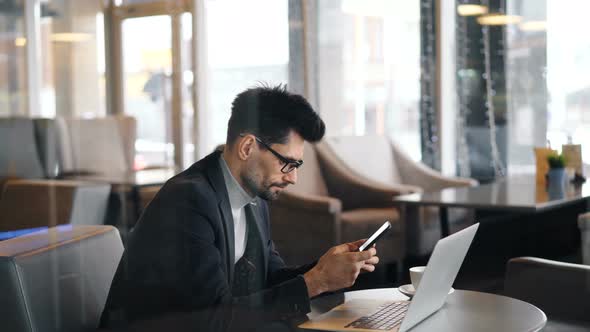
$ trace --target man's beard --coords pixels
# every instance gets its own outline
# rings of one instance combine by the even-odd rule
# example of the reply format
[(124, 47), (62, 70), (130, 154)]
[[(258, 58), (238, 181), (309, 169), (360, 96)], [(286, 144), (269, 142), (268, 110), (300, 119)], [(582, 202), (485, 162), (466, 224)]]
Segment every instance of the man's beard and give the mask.
[(254, 174), (247, 173), (243, 178), (243, 182), (251, 193), (267, 201), (275, 200), (280, 196), (281, 191), (274, 192), (270, 190), (272, 186), (277, 186), (282, 188), (286, 188), (286, 184), (277, 183), (263, 184), (259, 185)]

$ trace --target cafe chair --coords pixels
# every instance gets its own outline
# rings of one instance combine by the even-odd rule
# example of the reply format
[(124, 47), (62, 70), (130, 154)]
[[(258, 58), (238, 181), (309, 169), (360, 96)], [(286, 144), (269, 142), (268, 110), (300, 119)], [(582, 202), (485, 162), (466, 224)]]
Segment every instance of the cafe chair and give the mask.
[[(325, 163), (325, 168), (342, 168), (348, 176), (358, 182), (371, 182), (383, 188), (389, 188), (399, 194), (419, 192), (431, 192), (453, 187), (475, 186), (479, 183), (475, 179), (445, 176), (422, 163), (415, 161), (394, 142), (385, 136), (349, 136), (327, 137), (317, 145), (318, 154)], [(414, 257), (422, 257), (430, 254), (441, 235), (439, 211), (437, 207), (413, 207), (408, 206), (403, 211), (405, 223), (407, 254)], [(451, 233), (455, 232), (467, 227), (473, 223), (472, 211), (461, 209), (449, 209), (449, 222)], [(391, 201), (390, 206), (395, 206)]]
[(27, 332), (39, 331), (50, 332), (68, 332), (95, 331), (98, 326), (101, 314), (105, 304), (113, 277), (123, 252), (123, 246), (117, 230), (111, 226), (79, 226), (63, 225), (0, 242), (0, 318), (2, 331)]
[(567, 263), (532, 257), (521, 257), (508, 260), (504, 291), (505, 295), (528, 302), (540, 308), (547, 315), (548, 321), (544, 331), (558, 331), (563, 332), (572, 331), (590, 331), (590, 266), (586, 265)]
[(404, 227), (398, 212), (391, 204), (391, 197), (402, 192), (409, 192), (414, 189), (402, 185), (396, 189), (368, 181), (359, 181), (340, 167), (325, 168), (323, 162), (319, 159), (314, 145), (305, 143), (304, 152), (304, 165), (298, 169), (297, 183), (283, 192), (276, 201), (270, 202), (270, 213), (273, 239), (281, 255), (288, 264), (302, 264), (316, 260), (330, 248), (335, 245), (368, 237), (388, 219), (394, 227), (377, 243), (378, 254), (382, 263), (394, 263), (400, 269), (402, 260), (405, 256)]
[(97, 118), (57, 118), (56, 123), (59, 135), (58, 140), (61, 153), (61, 172), (66, 174), (77, 173), (116, 174), (126, 173), (134, 171), (136, 127), (136, 121), (132, 116), (117, 115)]
[(32, 119), (22, 118), (0, 118), (0, 180), (3, 178), (45, 178), (45, 171), (39, 156), (39, 152), (35, 136), (35, 127)]

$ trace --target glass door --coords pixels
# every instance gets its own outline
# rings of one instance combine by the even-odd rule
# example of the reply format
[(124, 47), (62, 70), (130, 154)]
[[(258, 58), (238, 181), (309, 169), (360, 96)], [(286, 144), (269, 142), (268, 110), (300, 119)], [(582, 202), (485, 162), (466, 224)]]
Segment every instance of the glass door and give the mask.
[(194, 113), (191, 96), (192, 76), (190, 53), (190, 48), (192, 41), (192, 16), (188, 10), (188, 6), (172, 5), (167, 1), (137, 2), (119, 5), (112, 8), (113, 20), (112, 39), (117, 48), (113, 55), (114, 81), (112, 94), (116, 100), (114, 113), (123, 113), (134, 117), (137, 123), (135, 148), (136, 154), (134, 166), (136, 170), (157, 167), (186, 167), (192, 158), (185, 160), (184, 156), (192, 156), (193, 145), (183, 142), (191, 142), (192, 120)]
[(172, 113), (172, 43), (171, 18), (167, 15), (151, 16), (124, 19), (122, 23), (123, 86), (124, 113), (135, 117), (137, 125), (136, 152), (135, 165), (137, 169), (153, 166), (173, 166), (174, 151), (172, 141), (171, 125)]

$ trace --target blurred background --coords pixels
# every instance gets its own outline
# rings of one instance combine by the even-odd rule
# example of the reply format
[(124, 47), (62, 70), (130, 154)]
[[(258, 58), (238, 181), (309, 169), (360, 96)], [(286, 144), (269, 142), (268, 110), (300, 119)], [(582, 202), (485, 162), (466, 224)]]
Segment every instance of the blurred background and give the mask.
[[(506, 0), (439, 2), (432, 0), (391, 1), (379, 0), (247, 0), (115, 0), (111, 1), (37, 0), (2, 0), (0, 4), (0, 117), (101, 117), (114, 114), (129, 114), (137, 120), (134, 169), (155, 165), (186, 167), (224, 141), (231, 100), (238, 92), (260, 82), (288, 84), (289, 89), (307, 96), (326, 121), (329, 135), (387, 135), (400, 142), (413, 159), (423, 161), (447, 174), (458, 174), (489, 182), (501, 171), (522, 170), (535, 164), (531, 147), (588, 141), (590, 90), (586, 77), (590, 64), (590, 40), (579, 34), (587, 23), (583, 16), (590, 6), (585, 0)], [(590, 146), (583, 146), (583, 159), (590, 159)]]

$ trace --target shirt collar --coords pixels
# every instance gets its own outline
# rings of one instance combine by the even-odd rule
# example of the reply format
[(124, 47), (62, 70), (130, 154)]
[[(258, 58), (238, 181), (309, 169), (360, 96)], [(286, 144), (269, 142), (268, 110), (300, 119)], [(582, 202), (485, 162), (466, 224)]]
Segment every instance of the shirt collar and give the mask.
[(219, 161), (230, 202), (231, 208), (234, 209), (239, 209), (254, 201), (255, 197), (251, 197), (241, 186), (234, 177), (231, 172), (227, 164), (222, 155), (220, 155)]

